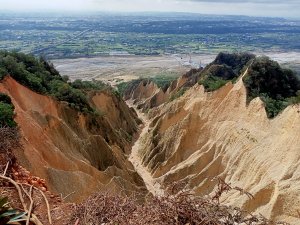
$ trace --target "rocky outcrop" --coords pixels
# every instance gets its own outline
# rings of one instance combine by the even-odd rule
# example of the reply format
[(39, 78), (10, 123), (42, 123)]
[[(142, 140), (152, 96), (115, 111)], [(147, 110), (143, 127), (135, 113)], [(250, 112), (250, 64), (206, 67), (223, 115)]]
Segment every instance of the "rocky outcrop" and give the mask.
[[(217, 56), (214, 61), (209, 64), (204, 68), (192, 69), (177, 79), (170, 83), (170, 85), (166, 87), (160, 88), (152, 81), (143, 79), (134, 81), (128, 84), (124, 94), (126, 100), (130, 99), (134, 101), (138, 109), (143, 109), (144, 112), (163, 104), (164, 103), (172, 101), (180, 96), (189, 88), (197, 83), (201, 83), (205, 86), (206, 90), (215, 89), (216, 84), (216, 80), (227, 82), (237, 79), (244, 69), (255, 59), (255, 55), (247, 53), (224, 53), (220, 52)], [(210, 87), (210, 83), (214, 82), (215, 84)]]
[(21, 85), (8, 76), (0, 84), (0, 91), (9, 95), (15, 107), (16, 117), (15, 119), (21, 130), (23, 148), (14, 150), (18, 161), (34, 175), (45, 179), (50, 191), (56, 193), (61, 193), (63, 197), (69, 195), (68, 201), (81, 201), (94, 192), (99, 190), (119, 193), (123, 192), (129, 194), (133, 191), (145, 192), (144, 182), (134, 170), (126, 155), (131, 150), (132, 139), (138, 128), (139, 121), (135, 113), (127, 107), (124, 101), (108, 91), (90, 93), (89, 99), (100, 115), (84, 114), (69, 107), (66, 103), (56, 101), (51, 97), (38, 94)]
[(158, 87), (153, 81), (145, 79), (143, 80), (137, 80), (132, 82), (127, 88), (124, 95), (124, 100), (133, 100), (138, 109), (142, 109), (144, 111), (148, 111), (148, 110), (159, 106), (163, 104), (172, 100), (172, 96), (176, 95), (177, 92), (182, 89), (191, 87), (197, 83), (199, 73), (200, 73), (201, 69), (192, 69), (187, 73), (171, 82), (169, 86), (161, 88)]
[(287, 108), (274, 119), (268, 119), (266, 113), (263, 102), (258, 98), (252, 100), (248, 106), (246, 102), (247, 94), (241, 77), (235, 84), (229, 83), (218, 90), (213, 92), (205, 92), (203, 87), (197, 84), (191, 88), (181, 97), (157, 109), (154, 115), (140, 151), (144, 165), (149, 169), (158, 182), (165, 186), (173, 182), (182, 181), (186, 184), (185, 188), (193, 190), (198, 196), (212, 193), (215, 183), (211, 181), (212, 177), (218, 176), (234, 186), (238, 186), (253, 194), (254, 198), (243, 197), (236, 193), (229, 192), (222, 200), (227, 204), (239, 206), (246, 210), (262, 214), (268, 218), (279, 220), (284, 220), (293, 224), (299, 224), (300, 188), (300, 105), (294, 105)]

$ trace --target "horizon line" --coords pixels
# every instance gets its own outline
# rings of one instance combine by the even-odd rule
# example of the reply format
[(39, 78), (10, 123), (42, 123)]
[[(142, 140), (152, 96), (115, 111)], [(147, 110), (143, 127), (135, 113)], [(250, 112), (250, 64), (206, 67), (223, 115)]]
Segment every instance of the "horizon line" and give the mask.
[[(42, 9), (38, 10), (38, 9), (30, 11), (16, 10), (0, 10), (1, 13), (12, 14), (10, 13), (19, 14), (31, 14), (35, 13), (39, 14), (41, 13), (56, 14), (67, 13), (68, 15), (93, 14), (105, 13), (110, 14), (146, 14), (144, 13), (151, 14), (184, 14), (208, 16), (214, 16), (241, 17), (260, 18), (264, 18), (283, 19), (293, 19), (300, 20), (300, 16), (291, 17), (283, 16), (266, 16), (254, 15), (232, 14), (223, 14), (203, 13), (191, 12), (181, 11), (127, 11), (99, 10), (87, 10), (83, 11), (75, 10), (50, 10)], [(4, 15), (0, 15), (0, 17), (2, 16)]]

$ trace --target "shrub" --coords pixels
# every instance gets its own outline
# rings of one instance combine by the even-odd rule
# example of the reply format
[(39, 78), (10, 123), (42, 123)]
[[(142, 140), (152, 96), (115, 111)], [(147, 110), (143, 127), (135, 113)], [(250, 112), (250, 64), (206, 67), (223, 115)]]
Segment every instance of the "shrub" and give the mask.
[(11, 99), (8, 95), (5, 94), (0, 92), (0, 102), (7, 103), (8, 104), (12, 104)]
[(278, 100), (271, 98), (267, 95), (266, 94), (262, 94), (260, 97), (263, 102), (265, 103), (265, 107), (267, 114), (268, 117), (271, 118), (275, 117), (277, 115), (289, 105), (289, 102), (287, 101), (282, 100)]
[(169, 101), (172, 101), (182, 96), (183, 94), (184, 96), (185, 91), (186, 93), (187, 88), (181, 88), (181, 89), (171, 96)]
[(9, 198), (0, 196), (0, 225), (11, 224), (17, 224), (17, 223), (22, 221), (25, 222), (27, 218), (25, 217), (23, 217), (27, 214), (23, 212), (19, 212), (18, 210), (12, 209), (9, 207), (8, 206), (8, 199)]
[(112, 90), (112, 93), (119, 99), (123, 98), (122, 97), (121, 92), (120, 94), (119, 90), (114, 90), (116, 89)]
[(14, 127), (17, 125), (14, 120), (14, 107), (11, 101), (10, 97), (2, 93), (0, 93), (0, 127), (6, 127), (6, 126), (10, 127)]
[(278, 63), (266, 57), (258, 57), (251, 66), (248, 71), (248, 75), (244, 77), (244, 81), (245, 85), (249, 91), (249, 97), (252, 98), (258, 97), (256, 92), (251, 91), (256, 89), (260, 93), (266, 93), (270, 97), (274, 99), (286, 98), (296, 96), (297, 91), (300, 89), (300, 82), (295, 73), (288, 69), (282, 69)]
[(138, 79), (136, 80), (131, 80), (133, 81), (119, 83), (117, 86), (117, 88), (121, 95), (124, 96), (128, 95), (139, 86), (142, 81), (145, 86), (148, 82), (148, 80), (144, 79)]
[(289, 100), (289, 104), (296, 104), (300, 103), (300, 89), (296, 94), (298, 95), (295, 96), (290, 98)]
[(232, 54), (220, 52), (214, 61), (204, 68), (199, 77), (198, 82), (199, 84), (203, 85), (206, 91), (213, 91), (218, 89), (230, 81), (234, 82), (240, 75), (245, 67), (250, 64), (250, 63), (255, 57), (255, 55), (247, 53), (234, 53)]
[(14, 107), (12, 105), (5, 103), (0, 102), (0, 125), (1, 127), (6, 126), (12, 127), (16, 126), (16, 124), (13, 119), (14, 117)]
[(92, 82), (90, 81), (83, 81), (79, 79), (78, 79), (71, 83), (71, 86), (76, 89), (89, 90), (100, 90), (109, 89), (110, 87), (110, 86), (101, 81), (93, 80)]
[(260, 97), (265, 104), (267, 114), (269, 118), (273, 118), (277, 115), (291, 103), (298, 103), (299, 99), (300, 81), (294, 72), (288, 69), (282, 69), (278, 63), (266, 57), (257, 57), (248, 70), (248, 74), (243, 78), (243, 81), (247, 90), (247, 101), (250, 102), (253, 98)]
[(49, 83), (50, 91), (51, 95), (52, 95), (60, 101), (64, 101), (68, 102), (71, 107), (79, 110), (83, 112), (84, 111), (88, 110), (88, 111), (92, 112), (92, 110), (90, 106), (86, 97), (83, 92), (77, 89), (73, 88), (67, 83), (64, 82), (60, 80), (53, 80)]
[(220, 52), (214, 61), (213, 64), (221, 65), (225, 65), (231, 68), (234, 73), (238, 75), (240, 74), (245, 65), (249, 63), (249, 61), (255, 58), (255, 55), (250, 53), (228, 53)]
[(118, 84), (117, 83), (117, 88), (120, 94), (123, 96), (128, 87), (129, 82), (122, 82)]
[(208, 78), (204, 79), (205, 80), (199, 82), (199, 84), (203, 85), (206, 91), (213, 91), (218, 89), (223, 86), (228, 82), (229, 82), (229, 80), (225, 80), (221, 78), (214, 76), (209, 76)]
[(159, 88), (166, 89), (169, 87), (172, 81), (176, 80), (177, 77), (171, 76), (162, 75), (158, 75), (152, 78), (149, 79), (156, 84)]

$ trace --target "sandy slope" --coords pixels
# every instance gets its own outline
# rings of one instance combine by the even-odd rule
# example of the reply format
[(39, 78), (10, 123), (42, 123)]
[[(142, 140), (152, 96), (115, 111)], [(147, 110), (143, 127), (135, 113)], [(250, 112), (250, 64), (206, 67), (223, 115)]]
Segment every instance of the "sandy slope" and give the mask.
[(146, 189), (141, 179), (133, 169), (132, 165), (127, 159), (125, 153), (131, 149), (131, 143), (126, 138), (125, 131), (129, 134), (135, 133), (137, 126), (134, 115), (129, 109), (126, 104), (114, 95), (105, 92), (97, 93), (92, 97), (93, 105), (107, 116), (92, 118), (85, 114), (82, 114), (66, 106), (65, 103), (59, 102), (50, 97), (38, 94), (21, 85), (11, 78), (7, 76), (0, 84), (0, 91), (8, 94), (11, 98), (15, 107), (16, 119), (21, 131), (23, 148), (15, 151), (18, 161), (34, 175), (45, 179), (50, 191), (66, 196), (69, 195), (67, 200), (74, 201), (79, 201), (84, 199), (91, 194), (100, 190), (120, 193), (122, 191), (139, 191), (142, 193)]
[(249, 211), (259, 213), (269, 218), (279, 220), (283, 219), (293, 224), (300, 224), (300, 137), (300, 105), (290, 106), (274, 119), (268, 119), (262, 102), (259, 98), (254, 99), (248, 106), (246, 102), (246, 90), (241, 79), (235, 84), (228, 84), (222, 88), (212, 93), (206, 93), (202, 86), (196, 85), (189, 90), (181, 97), (175, 101), (162, 105), (154, 110), (153, 117), (148, 130), (148, 134), (144, 142), (142, 154), (143, 163), (151, 170), (153, 177), (162, 181), (162, 186), (175, 181), (186, 181), (186, 187), (200, 195), (212, 193), (215, 184), (210, 181), (210, 177), (220, 176), (233, 185), (241, 187), (253, 194), (255, 198), (250, 199), (231, 192), (223, 199), (225, 203), (240, 206)]

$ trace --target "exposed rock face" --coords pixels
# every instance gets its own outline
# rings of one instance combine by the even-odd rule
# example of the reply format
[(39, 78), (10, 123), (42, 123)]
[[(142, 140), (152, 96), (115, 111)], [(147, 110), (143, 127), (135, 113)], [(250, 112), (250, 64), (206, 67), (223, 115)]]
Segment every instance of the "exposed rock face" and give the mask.
[(215, 183), (210, 181), (212, 177), (219, 176), (234, 186), (238, 186), (243, 188), (254, 195), (254, 199), (243, 197), (236, 193), (228, 193), (224, 199), (225, 203), (240, 206), (248, 211), (260, 213), (269, 218), (279, 220), (283, 219), (294, 224), (299, 224), (300, 194), (300, 105), (289, 106), (282, 113), (272, 120), (268, 119), (262, 101), (258, 98), (254, 99), (248, 106), (246, 102), (246, 90), (241, 78), (235, 85), (229, 83), (217, 91), (210, 93), (205, 92), (203, 86), (196, 85), (191, 88), (181, 97), (156, 109), (151, 124), (140, 152), (143, 156), (143, 162), (149, 169), (154, 177), (164, 185), (177, 181), (186, 181), (186, 187), (193, 190), (198, 195), (210, 194), (213, 190)]
[(21, 129), (23, 149), (15, 151), (18, 161), (35, 175), (45, 179), (50, 191), (66, 196), (71, 193), (67, 200), (74, 201), (80, 201), (97, 190), (116, 192), (145, 191), (144, 183), (137, 173), (133, 171), (132, 164), (128, 161), (125, 153), (129, 152), (132, 144), (131, 138), (136, 133), (139, 121), (134, 113), (126, 106), (125, 102), (109, 92), (96, 92), (90, 95), (90, 102), (105, 116), (93, 116), (80, 113), (68, 107), (65, 103), (59, 102), (50, 97), (38, 94), (21, 85), (11, 78), (7, 76), (0, 84), (0, 91), (9, 95), (15, 105), (16, 121)]
[(155, 107), (159, 106), (164, 103), (170, 101), (171, 97), (182, 88), (186, 88), (191, 87), (198, 82), (197, 81), (198, 75), (201, 69), (193, 69), (188, 72), (182, 76), (175, 80), (166, 88), (160, 88), (152, 81), (144, 79), (145, 80), (138, 80), (132, 83), (130, 87), (127, 88), (124, 98), (127, 100), (132, 99), (136, 105), (138, 109), (147, 110), (151, 109)]

